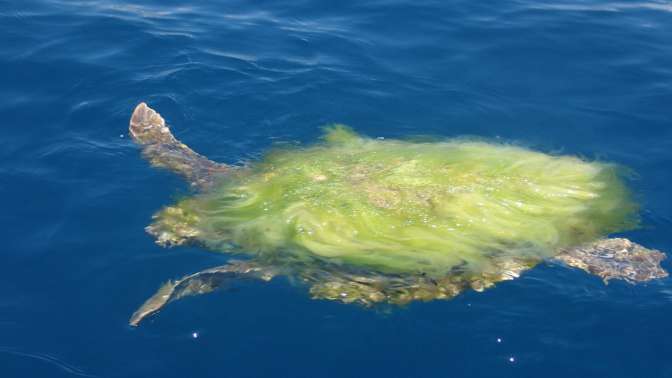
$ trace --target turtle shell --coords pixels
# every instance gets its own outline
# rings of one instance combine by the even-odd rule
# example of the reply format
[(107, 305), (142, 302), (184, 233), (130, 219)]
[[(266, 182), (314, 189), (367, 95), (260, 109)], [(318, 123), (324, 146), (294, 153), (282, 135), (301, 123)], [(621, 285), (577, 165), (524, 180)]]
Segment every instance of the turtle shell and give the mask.
[(337, 125), (328, 128), (321, 142), (307, 147), (277, 148), (260, 160), (229, 174), (204, 191), (161, 210), (148, 228), (160, 244), (179, 244), (187, 240), (194, 240), (214, 251), (243, 253), (284, 264), (320, 260), (329, 264), (387, 274), (418, 275), (440, 278), (457, 269), (467, 275), (481, 276), (490, 272), (500, 273), (501, 262), (525, 261), (525, 265), (551, 257), (561, 249), (596, 240), (611, 233), (630, 229), (636, 225), (636, 207), (622, 179), (622, 169), (615, 165), (541, 153), (520, 146), (469, 139), (454, 139), (423, 141), (377, 139), (360, 136), (345, 126)]

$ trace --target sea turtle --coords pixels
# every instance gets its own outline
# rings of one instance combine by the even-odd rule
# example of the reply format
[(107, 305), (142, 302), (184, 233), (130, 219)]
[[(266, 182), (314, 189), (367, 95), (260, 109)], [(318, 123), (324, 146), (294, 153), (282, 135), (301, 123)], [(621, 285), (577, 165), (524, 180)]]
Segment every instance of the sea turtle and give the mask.
[(214, 251), (236, 253), (250, 257), (183, 277), (165, 284), (130, 317), (132, 327), (170, 302), (183, 297), (210, 292), (235, 278), (269, 279), (283, 274), (309, 286), (312, 297), (368, 306), (452, 298), (468, 288), (481, 291), (499, 281), (512, 279), (543, 261), (557, 261), (598, 276), (604, 280), (619, 279), (634, 283), (668, 276), (660, 264), (666, 255), (622, 238), (604, 238), (610, 234), (633, 228), (637, 223), (637, 208), (621, 178), (621, 169), (615, 165), (541, 153), (515, 145), (471, 139), (417, 140), (396, 140), (365, 137), (342, 125), (328, 126), (321, 142), (307, 147), (277, 148), (258, 162), (235, 166), (210, 161), (176, 139), (159, 114), (142, 102), (135, 108), (130, 121), (130, 135), (153, 166), (167, 168), (184, 177), (197, 193), (155, 213), (153, 223), (146, 228), (160, 246), (176, 246), (194, 242)]

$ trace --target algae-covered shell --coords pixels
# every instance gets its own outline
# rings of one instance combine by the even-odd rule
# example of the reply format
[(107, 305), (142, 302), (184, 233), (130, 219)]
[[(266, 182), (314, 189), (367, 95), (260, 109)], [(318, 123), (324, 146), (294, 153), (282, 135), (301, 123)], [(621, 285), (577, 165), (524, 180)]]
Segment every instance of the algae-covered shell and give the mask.
[(162, 210), (149, 230), (164, 244), (180, 244), (171, 240), (192, 238), (214, 251), (246, 253), (252, 255), (289, 255), (293, 258), (309, 257), (385, 272), (407, 273), (420, 272), (440, 276), (456, 267), (472, 272), (479, 272), (492, 268), (494, 259), (505, 261), (516, 258), (541, 259), (553, 256), (560, 249), (594, 240), (613, 232), (626, 230), (635, 224), (634, 206), (615, 166), (566, 156), (548, 155), (513, 145), (469, 140), (443, 140), (426, 143), (363, 137), (342, 126), (328, 128), (322, 142), (308, 147), (273, 151), (264, 158), (205, 191)]
[(415, 301), (452, 298), (466, 289), (481, 291), (501, 281), (511, 280), (548, 258), (595, 274), (606, 280), (617, 278), (635, 283), (668, 276), (659, 265), (666, 255), (623, 239), (602, 239), (612, 233), (628, 230), (637, 225), (636, 207), (623, 181), (621, 167), (567, 156), (545, 154), (515, 145), (462, 138), (425, 141), (381, 139), (362, 136), (342, 125), (328, 126), (321, 142), (303, 147), (275, 148), (262, 159), (237, 168), (208, 160), (174, 138), (160, 115), (141, 103), (131, 118), (130, 133), (142, 148), (144, 156), (154, 165), (172, 170), (186, 178), (199, 192), (159, 211), (147, 230), (163, 247), (195, 242), (213, 251), (248, 255), (251, 260), (209, 269), (166, 284), (132, 316), (132, 326), (177, 298), (211, 291), (229, 279), (248, 277), (267, 280), (280, 273), (309, 284), (312, 297), (371, 306), (379, 303), (404, 304)]

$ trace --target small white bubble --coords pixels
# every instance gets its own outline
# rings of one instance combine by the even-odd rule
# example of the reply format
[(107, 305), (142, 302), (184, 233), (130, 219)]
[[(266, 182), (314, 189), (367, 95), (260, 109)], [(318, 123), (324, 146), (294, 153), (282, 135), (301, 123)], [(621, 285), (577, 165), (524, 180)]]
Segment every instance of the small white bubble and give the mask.
[(199, 337), (199, 336), (198, 332), (193, 332), (191, 336), (195, 339)]
[(501, 343), (502, 341), (502, 339), (500, 338), (498, 338), (496, 339), (497, 343)]
[(120, 138), (124, 138), (124, 134), (120, 134), (119, 136)]
[(514, 363), (515, 361), (515, 357), (512, 356), (508, 358), (509, 362)]

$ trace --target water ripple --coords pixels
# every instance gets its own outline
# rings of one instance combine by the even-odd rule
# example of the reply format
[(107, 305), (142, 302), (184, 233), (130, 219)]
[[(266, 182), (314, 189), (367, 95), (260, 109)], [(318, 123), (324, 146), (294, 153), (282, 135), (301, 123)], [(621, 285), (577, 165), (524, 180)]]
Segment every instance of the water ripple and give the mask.
[(0, 353), (4, 353), (20, 357), (22, 357), (44, 362), (74, 376), (89, 377), (94, 378), (98, 376), (89, 374), (83, 370), (64, 361), (52, 355), (44, 353), (24, 352), (17, 349), (6, 347), (0, 347)]
[(620, 12), (632, 10), (651, 10), (667, 12), (672, 12), (672, 3), (665, 1), (660, 1), (658, 2), (601, 2), (592, 4), (578, 3), (553, 3), (535, 2), (527, 3), (528, 8), (533, 9), (547, 10), (568, 11), (595, 12)]

